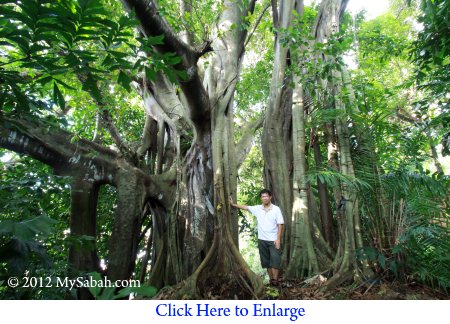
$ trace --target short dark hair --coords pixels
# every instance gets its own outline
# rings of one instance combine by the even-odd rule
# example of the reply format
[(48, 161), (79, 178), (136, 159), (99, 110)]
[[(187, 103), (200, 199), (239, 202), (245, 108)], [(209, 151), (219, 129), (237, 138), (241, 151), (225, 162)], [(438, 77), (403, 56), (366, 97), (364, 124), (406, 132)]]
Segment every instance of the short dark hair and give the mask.
[(266, 189), (262, 189), (260, 192), (259, 196), (260, 196), (261, 198), (262, 194), (269, 194), (267, 195), (272, 196), (272, 192), (270, 190)]

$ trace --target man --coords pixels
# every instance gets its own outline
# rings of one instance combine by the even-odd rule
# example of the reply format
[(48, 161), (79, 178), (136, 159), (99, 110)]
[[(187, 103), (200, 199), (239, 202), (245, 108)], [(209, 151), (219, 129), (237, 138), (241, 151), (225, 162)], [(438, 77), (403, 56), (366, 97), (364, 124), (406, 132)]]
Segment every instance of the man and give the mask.
[(271, 285), (278, 285), (279, 270), (281, 269), (281, 240), (284, 224), (284, 220), (281, 211), (279, 207), (271, 203), (272, 194), (267, 188), (260, 191), (260, 198), (263, 205), (251, 206), (247, 206), (234, 203), (230, 196), (230, 205), (236, 208), (247, 210), (256, 217), (258, 226), (258, 245), (262, 267), (267, 269), (269, 276)]

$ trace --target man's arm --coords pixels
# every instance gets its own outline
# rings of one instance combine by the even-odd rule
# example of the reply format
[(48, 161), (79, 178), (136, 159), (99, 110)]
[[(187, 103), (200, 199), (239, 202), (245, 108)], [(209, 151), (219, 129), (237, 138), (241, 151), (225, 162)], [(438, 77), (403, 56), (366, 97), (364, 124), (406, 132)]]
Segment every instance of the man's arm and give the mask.
[(277, 238), (275, 242), (275, 247), (276, 249), (280, 249), (281, 245), (281, 241), (284, 225), (285, 224), (278, 224)]
[(244, 205), (236, 204), (234, 203), (232, 198), (231, 195), (229, 198), (229, 202), (232, 207), (238, 208), (243, 210), (247, 210), (248, 212), (248, 206)]

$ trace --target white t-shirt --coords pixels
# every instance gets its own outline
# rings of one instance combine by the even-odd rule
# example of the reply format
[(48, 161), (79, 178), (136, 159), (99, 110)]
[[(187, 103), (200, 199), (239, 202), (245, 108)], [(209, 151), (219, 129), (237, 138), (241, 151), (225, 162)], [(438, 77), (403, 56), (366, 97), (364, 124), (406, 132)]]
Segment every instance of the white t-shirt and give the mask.
[(274, 241), (277, 239), (278, 225), (280, 224), (284, 224), (284, 220), (280, 208), (272, 203), (269, 209), (265, 210), (263, 205), (252, 206), (248, 206), (248, 210), (257, 218), (258, 230), (258, 239), (263, 240), (270, 241)]

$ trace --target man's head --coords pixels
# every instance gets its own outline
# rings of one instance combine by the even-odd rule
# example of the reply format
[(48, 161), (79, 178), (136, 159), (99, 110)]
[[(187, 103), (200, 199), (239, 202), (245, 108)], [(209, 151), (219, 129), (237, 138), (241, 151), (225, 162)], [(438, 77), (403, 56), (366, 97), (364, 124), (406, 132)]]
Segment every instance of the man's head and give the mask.
[(262, 202), (264, 206), (270, 205), (271, 201), (272, 195), (271, 191), (267, 189), (264, 189), (260, 191), (260, 197)]

